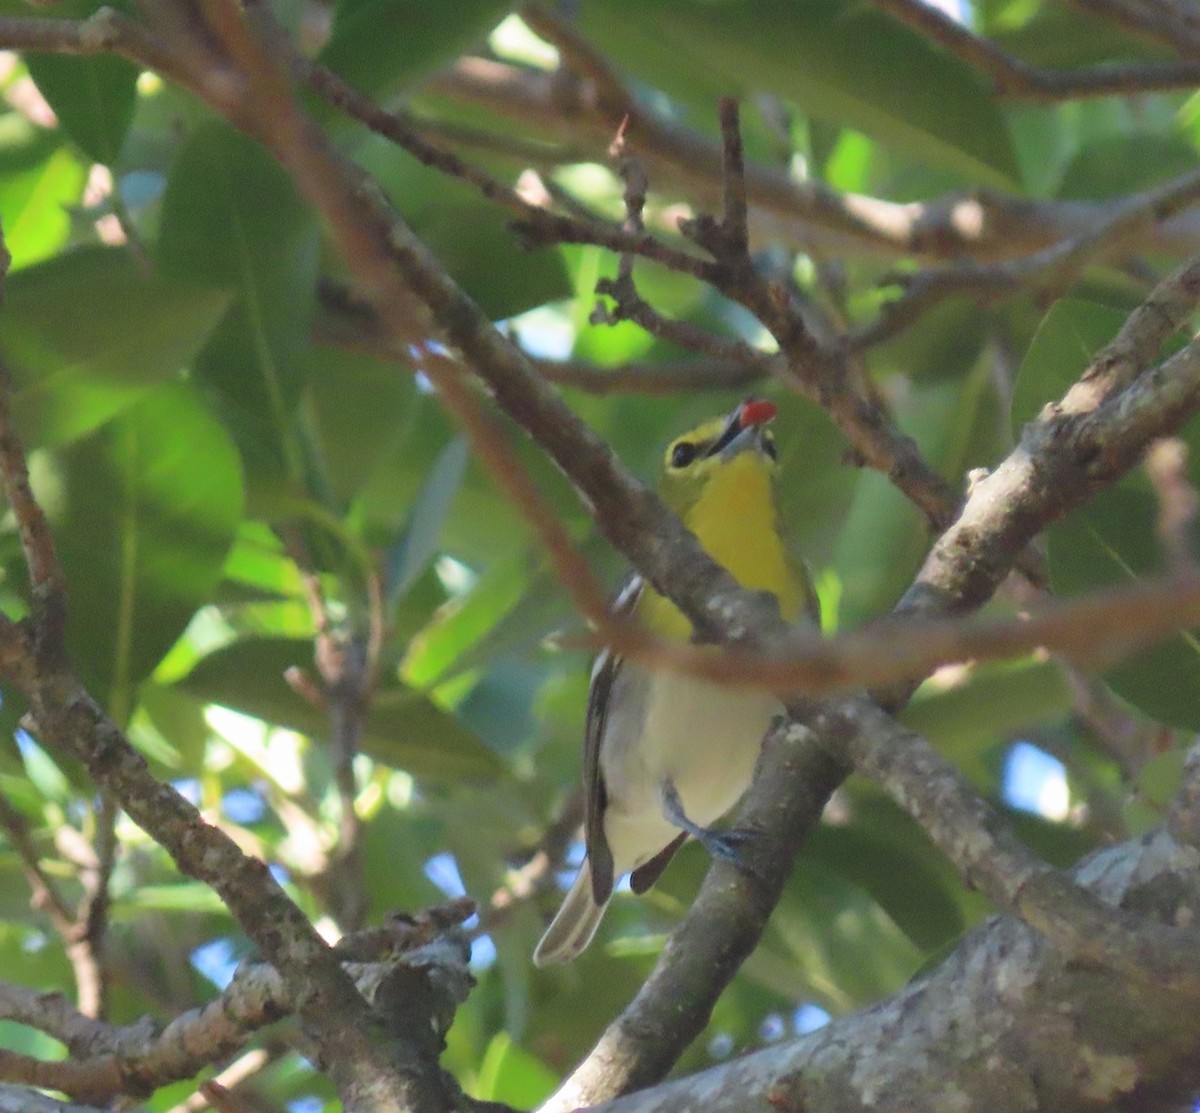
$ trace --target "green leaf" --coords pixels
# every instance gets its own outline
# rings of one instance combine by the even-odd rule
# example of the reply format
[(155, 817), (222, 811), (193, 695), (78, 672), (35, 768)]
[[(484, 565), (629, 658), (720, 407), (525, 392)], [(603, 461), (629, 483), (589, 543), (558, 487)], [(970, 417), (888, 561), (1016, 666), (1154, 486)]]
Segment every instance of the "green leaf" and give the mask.
[(6, 285), (4, 313), (0, 315), (0, 342), (12, 366), (17, 389), (14, 406), (18, 426), (28, 446), (65, 442), (84, 435), (135, 402), (151, 387), (175, 375), (193, 358), (229, 304), (228, 294), (157, 274), (145, 275), (129, 252), (106, 248), (81, 248), (15, 274)]
[(421, 0), (340, 0), (336, 6), (331, 37), (319, 55), (319, 60), (367, 95), (377, 96), (413, 85), (423, 76), (447, 65), (463, 53), (479, 44), (513, 6), (510, 0), (457, 0), (453, 3), (431, 5)]
[(516, 1044), (506, 1031), (496, 1033), (488, 1046), (479, 1069), (479, 1078), (475, 1095), (479, 1100), (499, 1102), (518, 1109), (535, 1108), (553, 1092), (559, 1081), (558, 1075), (534, 1056)]
[(859, 130), (909, 156), (997, 185), (1015, 182), (1019, 173), (1005, 122), (988, 86), (976, 70), (936, 48), (924, 37), (869, 6), (847, 0), (721, 0), (703, 5), (685, 0), (599, 0), (580, 8), (582, 31), (614, 61), (708, 114), (718, 95), (769, 93), (793, 100), (818, 117)]
[[(195, 697), (298, 731), (320, 741), (329, 735), (328, 718), (297, 695), (283, 677), (289, 668), (312, 668), (312, 641), (272, 638), (241, 639), (205, 657), (178, 685)], [(386, 686), (375, 693), (361, 748), (378, 761), (430, 779), (490, 778), (502, 773), (503, 765), (454, 715), (441, 709), (424, 695), (404, 686)]]
[(196, 362), (197, 378), (218, 400), (223, 418), (243, 455), (252, 492), (300, 483), (309, 467), (293, 416), (309, 371), (318, 260), (317, 223), (284, 171), (257, 144), (223, 124), (212, 123), (197, 129), (181, 150), (171, 170), (163, 203), (159, 256), (166, 273), (232, 290), (235, 303)]
[(417, 161), (410, 154), (374, 136), (358, 151), (358, 161), (377, 177), (394, 202), (401, 215), (451, 275), (493, 320), (508, 318), (541, 304), (568, 296), (570, 288), (561, 254), (551, 249), (523, 253), (520, 239), (510, 228), (511, 216), (467, 185)]
[(942, 860), (917, 833), (909, 820), (884, 798), (874, 797), (870, 809), (856, 808), (851, 823), (838, 825), (824, 824), (813, 833), (804, 855), (863, 888), (919, 948), (930, 952), (960, 935), (966, 926), (963, 912), (952, 890), (953, 876)]
[(152, 393), (91, 436), (64, 449), (58, 459), (62, 503), (54, 528), (70, 592), (68, 643), (73, 660), (93, 692), (120, 722), (132, 712), (133, 688), (151, 672), (217, 584), (242, 511), (241, 468), (231, 442), (191, 386), (172, 383)]
[(968, 772), (982, 771), (985, 752), (1022, 730), (1070, 712), (1073, 706), (1072, 692), (1059, 666), (1053, 662), (1025, 660), (1018, 663), (973, 667), (962, 682), (947, 686), (939, 680), (925, 683), (899, 717), (903, 723), (927, 737), (943, 755)]
[(67, 242), (71, 224), (69, 209), (80, 201), (87, 176), (86, 169), (57, 132), (37, 128), (21, 114), (14, 112), (0, 116), (0, 222), (14, 272), (50, 256)]
[(393, 603), (404, 596), (439, 551), (443, 525), (463, 480), (469, 456), (469, 446), (465, 439), (459, 437), (450, 441), (434, 462), (412, 508), (408, 524), (402, 537), (387, 555), (387, 576), (389, 601)]
[(228, 910), (218, 895), (207, 883), (185, 880), (175, 883), (152, 885), (141, 885), (125, 893), (113, 903), (113, 918), (115, 922), (130, 922), (138, 919), (150, 911), (199, 914), (227, 914)]
[[(1166, 571), (1155, 528), (1158, 511), (1154, 497), (1148, 491), (1126, 484), (1107, 489), (1048, 532), (1049, 572), (1055, 592), (1065, 595), (1080, 594), (1117, 584), (1128, 584)], [(1129, 658), (1104, 674), (1105, 679), (1115, 691), (1154, 719), (1189, 730), (1200, 730), (1200, 630), (1179, 634)]]
[[(1166, 572), (1156, 533), (1157, 504), (1152, 493), (1138, 476), (1128, 476), (1115, 486), (1098, 493), (1092, 500), (1046, 532), (1049, 573), (1055, 591), (1064, 595), (1080, 594)], [(1112, 339), (1126, 318), (1120, 311), (1090, 302), (1065, 299), (1055, 303), (1041, 322), (1019, 371), (1013, 394), (1013, 423), (1016, 428), (1035, 416), (1045, 402), (1058, 398), (1075, 382), (1094, 354)], [(1119, 664), (1104, 676), (1113, 689), (1151, 717), (1188, 729), (1200, 729), (1200, 643), (1194, 634), (1185, 632)], [(1194, 443), (1200, 430), (1194, 422), (1184, 433)]]
[(57, 117), (61, 127), (91, 160), (109, 166), (116, 163), (125, 136), (132, 121), (137, 95), (136, 86), (140, 70), (132, 63), (114, 56), (70, 57), (61, 55), (29, 54), (24, 57), (30, 74)]
[(378, 476), (385, 481), (391, 477), (384, 471), (389, 452), (402, 440), (406, 423), (411, 419), (417, 387), (414, 370), (399, 360), (387, 361), (365, 355), (322, 346), (316, 353), (306, 391), (306, 408), (311, 415), (314, 437), (335, 495), (345, 506), (354, 503), (366, 485)]
[(1012, 394), (1011, 423), (1014, 436), (1019, 437), (1025, 424), (1036, 417), (1046, 403), (1060, 398), (1078, 378), (1096, 352), (1111, 340), (1123, 323), (1126, 315), (1108, 306), (1077, 299), (1061, 299), (1053, 304), (1041, 321), (1019, 369)]
[(1194, 169), (1197, 155), (1196, 148), (1182, 137), (1155, 133), (1136, 133), (1132, 135), (1107, 136), (1089, 143), (1076, 153), (1065, 170), (1056, 195), (1066, 199), (1094, 199), (1124, 196), (1159, 184), (1174, 176)]
[[(410, 640), (402, 668), (403, 679), (417, 687), (425, 688), (445, 678), (452, 665), (459, 671), (464, 654), (482, 641), (494, 638), (498, 627), (520, 601), (532, 597), (526, 589), (531, 581), (530, 560), (524, 553), (497, 562), (465, 593), (451, 600), (438, 610), (431, 621)], [(535, 576), (537, 599), (553, 594), (553, 576)], [(527, 631), (530, 624), (523, 620), (522, 629)], [(478, 663), (478, 654), (472, 654), (472, 663)]]

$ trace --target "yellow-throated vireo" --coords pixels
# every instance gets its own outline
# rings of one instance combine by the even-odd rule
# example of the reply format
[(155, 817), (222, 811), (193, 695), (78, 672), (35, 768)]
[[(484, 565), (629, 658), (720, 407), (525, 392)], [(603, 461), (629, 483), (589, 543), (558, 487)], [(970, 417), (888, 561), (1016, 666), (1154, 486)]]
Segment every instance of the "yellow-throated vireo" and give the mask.
[[(592, 940), (617, 879), (629, 872), (632, 891), (642, 894), (657, 880), (677, 849), (691, 835), (715, 855), (736, 858), (736, 839), (708, 829), (736, 803), (749, 786), (765, 732), (782, 705), (770, 692), (734, 689), (666, 670), (650, 670), (605, 650), (598, 656), (593, 669), (586, 720), (584, 762), (586, 857), (563, 904), (533, 953), (536, 965), (570, 961)], [(711, 555), (745, 588), (773, 592), (786, 621), (816, 620), (816, 598), (803, 564), (792, 556), (782, 531), (777, 500), (777, 451), (768, 425), (778, 412), (771, 402), (749, 398), (727, 416), (710, 420), (673, 441), (667, 449), (660, 492)], [(687, 641), (693, 626), (675, 605), (634, 574), (617, 595), (615, 611), (632, 616), (663, 637)]]

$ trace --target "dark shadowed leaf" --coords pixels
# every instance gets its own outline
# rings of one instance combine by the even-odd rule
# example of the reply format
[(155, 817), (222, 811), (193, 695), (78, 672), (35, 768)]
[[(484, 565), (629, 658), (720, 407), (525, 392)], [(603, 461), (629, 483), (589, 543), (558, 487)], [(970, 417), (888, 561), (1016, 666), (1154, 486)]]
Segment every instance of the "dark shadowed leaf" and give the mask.
[(513, 5), (507, 0), (456, 0), (451, 4), (430, 4), (417, 0), (342, 0), (335, 6), (332, 36), (320, 54), (320, 60), (364, 93), (374, 95), (410, 85), (426, 74), (447, 64), (463, 52), (479, 45)]
[(702, 5), (679, 0), (607, 0), (582, 6), (582, 28), (616, 63), (709, 113), (718, 95), (768, 91), (793, 100), (820, 117), (854, 127), (921, 160), (999, 183), (1015, 180), (1017, 169), (1005, 121), (986, 85), (976, 71), (934, 47), (926, 39), (869, 6), (842, 0), (767, 0), (726, 0)]
[(15, 412), (23, 438), (31, 445), (52, 444), (83, 436), (137, 400), (147, 389), (178, 374), (196, 354), (230, 303), (228, 292), (157, 274), (146, 276), (130, 253), (109, 248), (83, 248), (19, 272), (6, 284), (4, 313), (0, 315), (0, 342), (12, 366), (16, 385)]
[(116, 162), (125, 136), (133, 117), (139, 68), (125, 59), (112, 56), (74, 58), (61, 55), (30, 55), (26, 60), (31, 76), (54, 111), (62, 127), (85, 154), (95, 162), (110, 166)]
[(235, 303), (197, 361), (197, 379), (218, 400), (220, 413), (243, 454), (252, 504), (266, 491), (292, 488), (309, 471), (309, 462), (293, 416), (308, 374), (318, 258), (318, 233), (315, 219), (284, 172), (259, 145), (225, 125), (211, 124), (199, 128), (188, 140), (173, 164), (163, 204), (159, 254), (165, 272), (232, 291)]

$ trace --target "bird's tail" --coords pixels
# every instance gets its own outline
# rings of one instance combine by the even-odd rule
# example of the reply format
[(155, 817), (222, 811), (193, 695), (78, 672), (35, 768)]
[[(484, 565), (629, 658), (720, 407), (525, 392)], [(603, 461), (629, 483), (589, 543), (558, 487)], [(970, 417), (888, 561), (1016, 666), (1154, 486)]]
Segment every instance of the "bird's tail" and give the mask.
[(537, 966), (569, 962), (578, 956), (590, 943), (599, 925), (607, 904), (596, 905), (593, 895), (590, 865), (585, 859), (559, 910), (535, 949), (532, 959)]

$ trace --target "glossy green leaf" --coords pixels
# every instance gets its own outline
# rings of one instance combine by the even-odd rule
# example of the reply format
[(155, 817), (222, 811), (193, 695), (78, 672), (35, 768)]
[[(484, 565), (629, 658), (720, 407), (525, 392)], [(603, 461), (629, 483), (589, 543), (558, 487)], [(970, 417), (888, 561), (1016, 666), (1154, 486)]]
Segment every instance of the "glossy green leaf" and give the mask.
[(88, 438), (66, 448), (59, 457), (60, 509), (54, 529), (70, 590), (68, 641), (72, 659), (94, 693), (120, 722), (132, 712), (133, 689), (156, 665), (218, 582), (242, 509), (241, 473), (237, 455), (223, 428), (215, 421), (193, 387), (173, 383), (154, 392)]
[(431, 5), (420, 0), (339, 0), (335, 8), (332, 33), (318, 59), (364, 93), (375, 96), (414, 84), (422, 76), (444, 66), (470, 48), (481, 46), (487, 35), (513, 6), (510, 0), (457, 0), (452, 4)]
[(225, 125), (207, 124), (193, 134), (174, 161), (164, 197), (158, 253), (165, 272), (231, 290), (236, 301), (196, 363), (197, 377), (219, 402), (222, 417), (243, 454), (253, 497), (262, 489), (288, 489), (301, 481), (310, 468), (294, 415), (308, 374), (317, 276), (318, 234), (315, 218), (298, 195), (290, 179), (261, 146)]
[(817, 116), (858, 129), (909, 156), (998, 184), (1014, 181), (1018, 173), (1004, 118), (979, 72), (932, 46), (927, 39), (869, 6), (844, 0), (726, 0), (705, 4), (676, 0), (604, 0), (583, 6), (580, 12), (582, 30), (613, 60), (688, 103), (710, 112), (717, 96), (769, 92), (793, 100)]
[(111, 167), (116, 162), (126, 133), (132, 121), (137, 95), (136, 90), (139, 68), (132, 63), (116, 56), (75, 57), (36, 54), (24, 56), (30, 73), (42, 94), (53, 109), (61, 127), (91, 160)]
[[(238, 641), (205, 657), (180, 683), (180, 688), (196, 697), (305, 734), (318, 741), (329, 737), (329, 720), (290, 688), (283, 674), (290, 668), (312, 669), (312, 642), (277, 638), (260, 638)], [(376, 692), (362, 744), (363, 750), (380, 762), (406, 770), (419, 777), (437, 779), (494, 777), (502, 771), (502, 764), (458, 719), (415, 690), (398, 686), (385, 686)]]
[(129, 253), (118, 249), (82, 248), (17, 273), (6, 285), (4, 313), (0, 314), (0, 342), (12, 366), (17, 389), (14, 407), (21, 434), (29, 446), (65, 442), (86, 434), (138, 400), (150, 387), (176, 376), (198, 352), (229, 304), (228, 293), (157, 274), (147, 276)]

